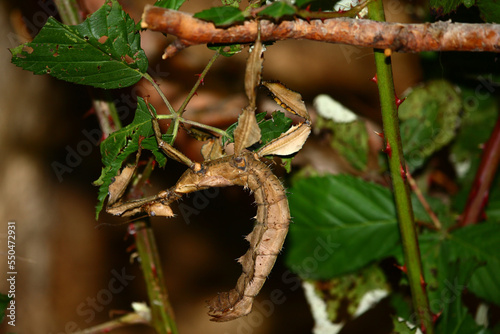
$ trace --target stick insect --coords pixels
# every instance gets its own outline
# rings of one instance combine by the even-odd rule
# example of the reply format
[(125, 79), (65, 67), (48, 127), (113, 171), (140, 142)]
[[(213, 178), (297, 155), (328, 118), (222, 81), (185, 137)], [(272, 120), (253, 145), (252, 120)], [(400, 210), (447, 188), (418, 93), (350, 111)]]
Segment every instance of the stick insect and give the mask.
[[(248, 59), (245, 80), (245, 88), (249, 103), (244, 109), (238, 120), (238, 125), (234, 133), (235, 143), (235, 151), (234, 155), (220, 157), (200, 163), (194, 162), (163, 140), (157, 118), (151, 111), (154, 132), (158, 145), (167, 156), (183, 163), (189, 167), (173, 187), (149, 198), (123, 203), (118, 200), (113, 201), (106, 209), (108, 213), (123, 216), (130, 216), (140, 213), (152, 216), (174, 216), (169, 205), (186, 194), (212, 187), (241, 186), (248, 189), (254, 194), (257, 205), (256, 220), (253, 231), (245, 238), (250, 244), (250, 249), (237, 261), (243, 266), (243, 272), (232, 290), (221, 293), (208, 302), (210, 319), (219, 322), (232, 320), (250, 313), (254, 298), (261, 289), (275, 262), (276, 258), (282, 247), (289, 227), (290, 213), (285, 190), (281, 182), (268, 166), (260, 160), (263, 156), (278, 155), (289, 155), (299, 151), (310, 133), (309, 116), (300, 95), (289, 90), (279, 83), (273, 82), (262, 83), (274, 94), (277, 103), (306, 120), (293, 127), (255, 152), (248, 151), (247, 148), (260, 140), (261, 134), (255, 118), (256, 104), (256, 88), (261, 84), (262, 56), (262, 46), (258, 38)], [(132, 171), (124, 169), (120, 177), (125, 180), (130, 177)]]

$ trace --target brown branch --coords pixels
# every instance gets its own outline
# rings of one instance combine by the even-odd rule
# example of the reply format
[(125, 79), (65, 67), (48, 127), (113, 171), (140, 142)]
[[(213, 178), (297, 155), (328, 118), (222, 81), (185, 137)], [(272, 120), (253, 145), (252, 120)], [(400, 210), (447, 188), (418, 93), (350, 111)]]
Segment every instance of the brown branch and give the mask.
[(476, 176), (470, 191), (465, 209), (459, 226), (465, 226), (475, 224), (481, 220), (481, 215), (488, 202), (490, 189), (498, 168), (500, 161), (500, 117), (499, 117), (490, 138), (485, 145), (480, 165), (476, 174)]
[[(273, 41), (289, 39), (306, 39), (334, 43), (340, 43), (379, 49), (389, 49), (400, 52), (445, 51), (477, 51), (500, 52), (500, 24), (474, 24), (443, 22), (416, 24), (386, 23), (367, 20), (344, 18), (305, 21), (300, 19), (276, 23), (266, 20), (261, 20), (261, 41)], [(218, 28), (212, 23), (193, 18), (191, 14), (147, 5), (143, 14), (142, 27), (177, 36), (178, 40), (169, 46), (165, 52), (164, 59), (188, 46), (200, 44), (219, 44), (250, 43), (255, 41), (257, 37), (257, 24), (254, 20), (231, 26), (227, 28)]]

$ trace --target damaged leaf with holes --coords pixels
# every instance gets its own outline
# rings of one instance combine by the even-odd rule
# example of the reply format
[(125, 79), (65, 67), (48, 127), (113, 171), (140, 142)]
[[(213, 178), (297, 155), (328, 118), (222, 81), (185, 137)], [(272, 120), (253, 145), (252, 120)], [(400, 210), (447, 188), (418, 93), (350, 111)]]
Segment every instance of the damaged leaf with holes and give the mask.
[(411, 172), (423, 165), (429, 156), (438, 151), (450, 142), (455, 136), (461, 119), (462, 105), (462, 100), (456, 88), (450, 83), (444, 80), (435, 80), (414, 89), (400, 106), (398, 110), (399, 117), (401, 121), (401, 137), (404, 150), (404, 155)]
[[(98, 203), (96, 207), (96, 219), (102, 209), (104, 201), (108, 195), (108, 189), (113, 180), (118, 174), (120, 169), (125, 161), (133, 154), (139, 150), (139, 146), (143, 149), (151, 151), (154, 155), (155, 159), (161, 167), (165, 166), (166, 161), (166, 157), (159, 148), (153, 130), (150, 114), (144, 99), (139, 98), (137, 108), (133, 122), (127, 126), (111, 134), (106, 140), (102, 142), (100, 147), (103, 165), (101, 176), (93, 183), (99, 187)], [(163, 135), (164, 141), (170, 141), (172, 135)], [(150, 108), (156, 113), (154, 107), (150, 105)]]
[(12, 54), (12, 62), (16, 65), (37, 74), (48, 74), (59, 79), (75, 83), (101, 88), (111, 89), (131, 86), (142, 78), (148, 67), (148, 61), (144, 52), (140, 46), (140, 34), (136, 31), (134, 21), (124, 11), (116, 0), (110, 0), (81, 24), (74, 26), (68, 26), (61, 23), (51, 17), (32, 42), (26, 43), (10, 50)]

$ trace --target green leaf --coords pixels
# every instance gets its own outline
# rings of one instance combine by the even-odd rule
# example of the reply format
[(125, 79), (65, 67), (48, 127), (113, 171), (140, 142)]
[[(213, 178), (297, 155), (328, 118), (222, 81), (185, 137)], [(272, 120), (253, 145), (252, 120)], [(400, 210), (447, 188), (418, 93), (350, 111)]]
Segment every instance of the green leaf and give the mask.
[(301, 7), (313, 1), (314, 0), (296, 0), (295, 3), (295, 4), (297, 7)]
[(279, 137), (283, 133), (287, 131), (291, 127), (292, 121), (290, 118), (286, 117), (285, 113), (278, 111), (272, 112), (272, 118), (261, 122), (258, 124), (261, 131), (261, 144), (259, 148), (263, 146), (272, 140)]
[(489, 78), (481, 77), (477, 83), (479, 85), (474, 88), (460, 87), (462, 94), (463, 116), (458, 133), (453, 143), (452, 150), (453, 158), (454, 162), (463, 162), (472, 159), (477, 159), (482, 152), (481, 145), (488, 140), (494, 127), (498, 114), (498, 105), (495, 94), (488, 94), (488, 90), (492, 89), (493, 76), (489, 76)]
[(475, 4), (476, 0), (430, 0), (430, 8), (434, 10), (438, 15), (445, 15), (456, 10), (461, 4), (465, 5), (468, 8)]
[(468, 313), (467, 308), (463, 305), (461, 296), (463, 291), (467, 285), (472, 274), (478, 267), (477, 261), (473, 258), (463, 259), (450, 262), (446, 254), (441, 254), (438, 274), (440, 283), (438, 299), (430, 300), (430, 305), (435, 304), (439, 304), (442, 315), (436, 327), (436, 333), (441, 334), (446, 334), (450, 333), (463, 334), (483, 333), (483, 328), (476, 324), (471, 314)]
[(178, 10), (180, 7), (185, 1), (186, 0), (157, 0), (154, 4), (154, 6), (158, 7), (171, 9), (176, 10)]
[(485, 22), (492, 23), (500, 23), (500, 2), (497, 0), (430, 0), (430, 7), (440, 16), (448, 14), (455, 11), (459, 6), (463, 4), (467, 8), (477, 5), (479, 9), (481, 17)]
[(0, 323), (2, 323), (5, 315), (6, 314), (5, 312), (10, 302), (11, 298), (10, 298), (6, 295), (0, 293)]
[[(256, 114), (256, 118), (259, 127), (261, 131), (261, 140), (259, 144), (255, 146), (255, 150), (257, 150), (272, 140), (279, 137), (283, 133), (287, 131), (291, 126), (292, 120), (286, 116), (283, 112), (277, 111), (272, 113), (272, 119), (265, 120), (267, 113), (265, 112), (260, 113)], [(222, 144), (224, 145), (228, 142), (234, 142), (233, 134), (238, 124), (238, 121), (227, 128), (226, 133), (231, 136), (222, 138)]]
[(285, 16), (290, 16), (295, 14), (296, 12), (296, 8), (284, 2), (278, 1), (280, 2), (275, 2), (258, 13), (259, 16), (263, 16), (274, 17), (272, 18), (278, 19)]
[(414, 170), (420, 167), (431, 154), (437, 151), (447, 144), (454, 138), (456, 130), (460, 120), (460, 113), (462, 109), (462, 101), (454, 86), (443, 80), (429, 82), (424, 86), (414, 89), (406, 99), (400, 106), (398, 111), (401, 122), (401, 136), (405, 157), (409, 167)]
[(491, 188), (491, 192), (489, 197), (487, 206), (485, 210), (487, 219), (490, 221), (500, 222), (500, 187), (497, 181), (496, 185), (494, 182), (494, 187)]
[(332, 131), (332, 135), (330, 145), (355, 168), (362, 171), (366, 169), (368, 160), (368, 153), (369, 149), (368, 140), (368, 134), (364, 120), (357, 118), (354, 121), (346, 123), (335, 122), (334, 120), (328, 119), (318, 116), (317, 121), (315, 126), (320, 129), (325, 128)]
[(226, 26), (237, 22), (241, 22), (245, 20), (245, 17), (242, 11), (237, 8), (230, 6), (226, 6), (222, 7), (214, 7), (200, 12), (193, 15), (196, 18), (204, 20), (213, 22), (217, 26)]
[[(226, 133), (231, 137), (223, 137), (222, 139), (222, 143), (224, 146), (227, 142), (231, 143), (234, 142), (234, 131), (236, 128), (238, 124), (238, 121), (231, 125), (226, 129)], [(261, 112), (263, 113), (257, 113), (256, 115), (256, 119), (258, 123), (264, 120), (267, 114), (266, 112)]]
[(303, 278), (328, 279), (358, 270), (370, 263), (400, 252), (400, 240), (394, 204), (390, 190), (348, 175), (330, 175), (323, 177), (314, 177), (298, 180), (291, 189), (289, 199), (293, 222), (290, 226), (288, 241), (287, 265)]
[(477, 5), (480, 11), (481, 18), (486, 22), (491, 23), (500, 23), (500, 2), (497, 0), (477, 0)]
[[(93, 183), (99, 187), (98, 202), (96, 209), (96, 220), (103, 207), (104, 201), (108, 194), (108, 189), (114, 178), (126, 160), (139, 149), (139, 141), (142, 148), (152, 151), (160, 167), (166, 166), (166, 157), (158, 147), (152, 126), (151, 117), (145, 102), (143, 98), (138, 98), (138, 103), (137, 108), (133, 122), (127, 126), (111, 134), (106, 140), (102, 142), (100, 147), (103, 165), (101, 176)], [(171, 139), (172, 135), (163, 135), (163, 139), (167, 141)], [(156, 113), (154, 106), (149, 105), (153, 112)]]
[(110, 0), (81, 24), (74, 26), (67, 26), (57, 21), (53, 18), (49, 18), (47, 22), (32, 42), (26, 43), (10, 50), (12, 54), (12, 62), (16, 65), (37, 74), (48, 74), (62, 80), (80, 84), (109, 89), (131, 86), (142, 78), (148, 67), (148, 62), (145, 54), (140, 45), (140, 36), (136, 30), (134, 22), (122, 9), (116, 0)]
[[(500, 224), (488, 222), (460, 228), (450, 234), (445, 231), (438, 233), (427, 233), (419, 237), (419, 243), (430, 306), (433, 313), (439, 312), (447, 308), (448, 312), (456, 312), (455, 318), (463, 319), (457, 322), (457, 327), (462, 321), (464, 328), (476, 328), (469, 332), (465, 329), (458, 331), (448, 331), (452, 323), (448, 323), (447, 328), (440, 333), (479, 333), (479, 327), (467, 320), (461, 303), (452, 304), (461, 296), (462, 290), (466, 287), (468, 291), (485, 300), (496, 304), (500, 304), (500, 284), (498, 280), (500, 273), (500, 250), (498, 246), (498, 241), (500, 237)], [(398, 255), (398, 261), (402, 264), (402, 256)], [(466, 276), (471, 274), (470, 280)], [(463, 283), (466, 277), (468, 282)]]
[(459, 259), (463, 259), (475, 257), (479, 261), (484, 262), (484, 266), (477, 269), (472, 276), (468, 288), (472, 293), (485, 300), (500, 305), (500, 282), (497, 277), (500, 277), (500, 247), (498, 247), (498, 240), (500, 240), (500, 224), (496, 222), (486, 222), (461, 228), (452, 233), (448, 244), (451, 260)]

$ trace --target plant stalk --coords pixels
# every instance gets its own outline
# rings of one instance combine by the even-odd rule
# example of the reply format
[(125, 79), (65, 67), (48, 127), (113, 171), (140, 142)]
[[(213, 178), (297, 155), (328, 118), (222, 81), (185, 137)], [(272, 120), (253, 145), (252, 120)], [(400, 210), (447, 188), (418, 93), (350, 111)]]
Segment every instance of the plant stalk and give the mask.
[[(141, 265), (147, 288), (152, 316), (151, 323), (158, 333), (165, 334), (178, 334), (172, 308), (168, 299), (168, 294), (165, 285), (157, 248), (153, 232), (148, 221), (144, 220), (133, 223), (135, 228), (135, 239), (136, 245), (141, 261)], [(107, 108), (95, 108), (102, 130), (107, 132), (111, 129), (118, 130), (121, 126), (116, 110), (116, 107), (111, 99), (105, 99), (101, 101), (107, 105)], [(79, 13), (79, 8), (77, 0), (54, 0), (64, 24), (75, 25), (83, 21)], [(151, 82), (160, 95), (171, 112), (175, 115), (175, 112), (153, 78), (146, 73), (144, 77)], [(152, 169), (152, 164), (148, 164), (145, 173), (150, 173)], [(140, 322), (145, 322), (143, 318), (129, 323)], [(105, 331), (108, 332), (115, 327), (106, 327)], [(108, 111), (111, 116), (111, 120), (104, 111)], [(131, 194), (138, 187), (132, 187)], [(94, 101), (94, 106), (98, 106), (99, 104)], [(126, 319), (135, 315), (131, 314)], [(103, 92), (109, 97), (109, 93)], [(100, 330), (101, 326), (97, 328)]]
[(497, 120), (495, 127), (487, 143), (485, 144), (480, 165), (476, 173), (476, 176), (469, 194), (466, 206), (460, 222), (461, 227), (474, 224), (481, 220), (481, 215), (488, 201), (490, 188), (498, 168), (500, 160), (500, 116)]
[[(417, 313), (421, 328), (424, 333), (430, 334), (434, 333), (433, 323), (424, 281), (416, 228), (410, 196), (410, 188), (407, 180), (399, 127), (399, 123), (390, 56), (386, 57), (383, 50), (375, 50), (375, 59), (377, 78), (381, 107), (383, 126), (386, 143), (386, 150), (392, 182), (405, 261), (414, 309)], [(385, 21), (385, 17), (382, 0), (375, 0), (368, 5), (370, 19), (378, 21)]]
[(177, 111), (177, 113), (180, 117), (183, 114), (184, 110), (189, 102), (196, 92), (201, 83), (202, 84), (205, 77), (209, 70), (212, 66), (218, 57), (220, 52), (216, 52), (212, 57), (204, 69), (202, 73), (198, 75), (198, 79), (186, 98), (183, 102), (182, 104)]
[(164, 282), (164, 278), (153, 232), (148, 219), (144, 219), (133, 223), (135, 230), (135, 238), (137, 250), (140, 256), (141, 267), (143, 272), (147, 288), (152, 316), (152, 325), (158, 334), (177, 334), (178, 332), (174, 318), (174, 314), (168, 298), (168, 294)]
[(60, 17), (64, 24), (69, 25), (76, 25), (84, 21), (80, 14), (78, 2), (75, 0), (54, 0), (54, 4), (55, 4), (58, 10)]

